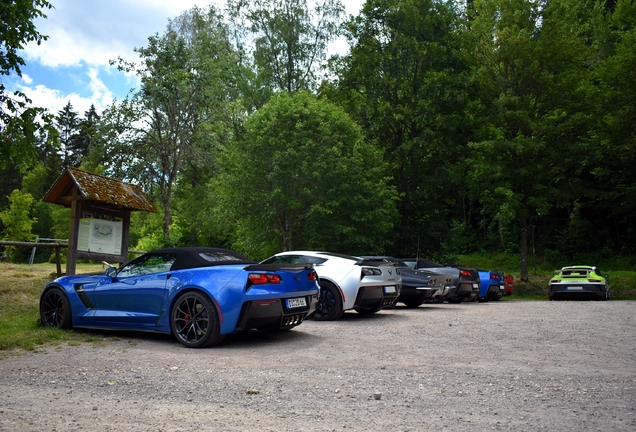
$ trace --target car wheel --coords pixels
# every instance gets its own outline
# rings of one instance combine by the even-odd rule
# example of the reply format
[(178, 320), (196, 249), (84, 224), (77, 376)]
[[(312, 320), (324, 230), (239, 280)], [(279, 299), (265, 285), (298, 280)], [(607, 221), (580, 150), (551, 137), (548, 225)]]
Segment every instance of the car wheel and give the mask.
[(224, 339), (224, 335), (220, 335), (220, 324), (217, 310), (208, 296), (198, 292), (189, 292), (180, 296), (175, 302), (171, 312), (171, 327), (174, 335), (180, 343), (189, 348), (197, 348), (211, 346), (219, 343)]
[(320, 296), (318, 300), (316, 311), (313, 318), (318, 321), (326, 321), (340, 319), (344, 313), (341, 299), (339, 291), (334, 285), (325, 281), (321, 283)]
[(458, 297), (447, 298), (448, 303), (458, 304), (462, 302), (464, 298)]
[(604, 299), (605, 301), (610, 300), (611, 296), (611, 294), (609, 290), (609, 289), (606, 288), (605, 291), (605, 295)]
[(72, 328), (72, 316), (70, 302), (65, 292), (58, 288), (51, 288), (45, 292), (40, 303), (40, 316), (42, 324), (47, 327), (66, 330)]

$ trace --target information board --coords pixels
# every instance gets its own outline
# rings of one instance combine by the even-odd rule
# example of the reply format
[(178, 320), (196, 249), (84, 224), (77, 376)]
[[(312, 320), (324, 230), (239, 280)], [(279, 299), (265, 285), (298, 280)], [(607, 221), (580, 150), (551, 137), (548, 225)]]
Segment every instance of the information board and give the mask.
[(110, 254), (115, 255), (121, 255), (122, 245), (123, 222), (119, 221), (89, 218), (81, 218), (79, 225), (79, 232), (77, 249), (81, 251)]

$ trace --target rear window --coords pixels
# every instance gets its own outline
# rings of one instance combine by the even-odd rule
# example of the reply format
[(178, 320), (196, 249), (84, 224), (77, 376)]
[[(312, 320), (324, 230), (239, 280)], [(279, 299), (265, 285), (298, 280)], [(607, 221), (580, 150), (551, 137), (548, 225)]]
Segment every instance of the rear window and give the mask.
[(228, 253), (220, 251), (215, 251), (213, 252), (205, 252), (199, 253), (199, 256), (208, 262), (218, 262), (239, 261), (243, 261), (246, 259), (242, 257), (238, 257)]
[(348, 255), (335, 253), (325, 252), (320, 252), (321, 255), (329, 256), (330, 257), (334, 257), (351, 260), (356, 261), (358, 261), (360, 258)]
[(565, 276), (580, 276), (584, 277), (588, 275), (589, 270), (587, 269), (569, 269), (567, 270), (562, 270), (562, 275)]

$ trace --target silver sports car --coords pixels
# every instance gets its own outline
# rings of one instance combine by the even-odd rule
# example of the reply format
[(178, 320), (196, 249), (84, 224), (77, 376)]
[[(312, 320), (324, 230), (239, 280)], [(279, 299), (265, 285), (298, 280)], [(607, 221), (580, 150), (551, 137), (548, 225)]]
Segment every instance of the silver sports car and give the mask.
[(362, 314), (372, 314), (386, 307), (393, 306), (399, 296), (402, 280), (400, 271), (390, 263), (365, 259), (358, 257), (326, 252), (298, 251), (290, 251), (277, 254), (263, 261), (262, 264), (313, 264), (319, 278), (321, 290), (314, 320), (335, 320), (340, 318), (345, 311), (352, 309)]

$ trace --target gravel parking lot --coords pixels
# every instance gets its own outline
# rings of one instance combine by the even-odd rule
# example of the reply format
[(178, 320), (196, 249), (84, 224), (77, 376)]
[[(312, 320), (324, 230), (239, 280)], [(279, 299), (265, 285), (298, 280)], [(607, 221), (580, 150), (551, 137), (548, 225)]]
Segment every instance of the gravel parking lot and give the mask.
[(122, 338), (97, 345), (63, 346), (0, 361), (0, 430), (17, 431), (110, 431), (270, 430), (275, 431), (425, 431), (432, 430), (465, 431), (476, 430), (531, 431), (636, 430), (636, 301), (585, 302), (505, 301), (451, 305), (424, 305), (417, 309), (395, 308), (369, 317), (350, 312), (337, 322), (307, 322), (287, 333), (251, 333), (229, 336), (217, 347), (200, 350), (186, 349), (169, 336), (125, 333), (99, 333)]

